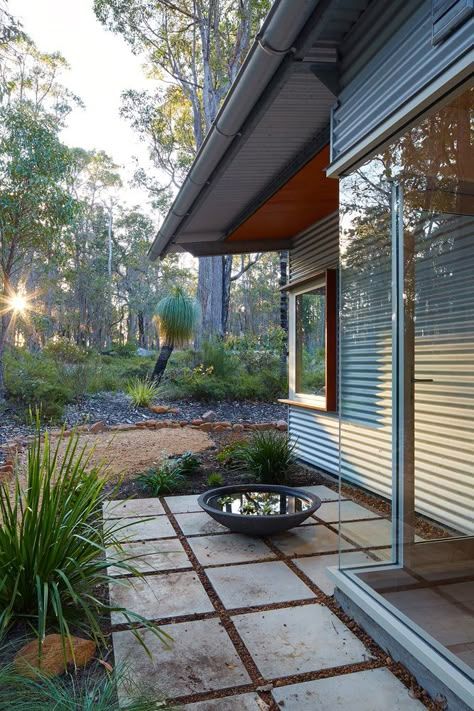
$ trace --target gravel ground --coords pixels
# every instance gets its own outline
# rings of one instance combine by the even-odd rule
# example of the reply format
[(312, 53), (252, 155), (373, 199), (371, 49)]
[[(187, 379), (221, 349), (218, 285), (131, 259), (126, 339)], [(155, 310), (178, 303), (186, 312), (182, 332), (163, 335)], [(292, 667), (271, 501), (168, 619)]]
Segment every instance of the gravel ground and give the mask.
[[(64, 421), (68, 427), (100, 421), (110, 425), (126, 423), (130, 424), (149, 419), (157, 419), (190, 420), (199, 418), (210, 409), (215, 412), (218, 420), (229, 420), (234, 423), (247, 422), (254, 423), (287, 420), (287, 406), (274, 403), (224, 401), (217, 403), (201, 403), (193, 401), (165, 401), (167, 406), (180, 409), (178, 413), (158, 415), (145, 408), (135, 408), (124, 393), (105, 392), (85, 397), (67, 406), (64, 412)], [(34, 428), (26, 424), (25, 412), (13, 406), (7, 406), (0, 414), (0, 444), (16, 437), (28, 435), (34, 432)], [(0, 452), (0, 463), (3, 456)]]

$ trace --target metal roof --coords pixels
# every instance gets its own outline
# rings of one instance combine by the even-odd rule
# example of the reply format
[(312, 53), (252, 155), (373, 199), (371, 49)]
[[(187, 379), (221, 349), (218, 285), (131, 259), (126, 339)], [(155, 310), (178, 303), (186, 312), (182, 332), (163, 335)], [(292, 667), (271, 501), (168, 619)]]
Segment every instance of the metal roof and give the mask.
[(337, 90), (337, 47), (371, 0), (279, 0), (274, 5), (193, 164), (183, 185), (150, 250), (151, 259), (166, 255), (168, 251), (185, 249), (203, 255), (203, 244), (209, 243), (209, 253), (224, 253), (227, 249), (214, 244), (222, 241), (284, 184), (329, 141), (329, 118)]

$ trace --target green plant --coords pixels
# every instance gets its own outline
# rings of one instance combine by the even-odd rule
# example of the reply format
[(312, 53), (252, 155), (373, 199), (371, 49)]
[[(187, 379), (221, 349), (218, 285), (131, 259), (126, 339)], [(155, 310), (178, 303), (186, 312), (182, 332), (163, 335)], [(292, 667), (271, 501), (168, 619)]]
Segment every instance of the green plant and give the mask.
[(174, 460), (175, 467), (182, 473), (190, 473), (196, 470), (200, 465), (200, 460), (190, 450), (181, 455), (178, 459)]
[(135, 406), (141, 407), (145, 407), (150, 405), (157, 394), (157, 386), (153, 381), (145, 379), (134, 378), (127, 385), (127, 392)]
[(98, 676), (89, 675), (79, 680), (77, 676), (71, 673), (58, 677), (50, 678), (38, 671), (33, 679), (20, 675), (11, 665), (0, 668), (0, 711), (80, 711), (117, 711), (117, 684), (125, 686), (130, 700), (126, 707), (130, 711), (151, 711), (159, 707), (162, 711), (178, 711), (178, 707), (165, 704), (157, 694), (144, 691), (135, 684), (127, 670), (119, 667)]
[(295, 442), (290, 441), (287, 436), (273, 430), (255, 432), (250, 440), (242, 443), (233, 453), (233, 467), (247, 469), (260, 483), (275, 484), (283, 484), (287, 482), (289, 470), (295, 459), (294, 454)]
[(217, 472), (212, 472), (214, 473), (209, 474), (207, 478), (207, 482), (208, 486), (213, 487), (218, 487), (223, 486), (224, 482), (224, 478), (223, 475)]
[(247, 445), (247, 441), (243, 439), (239, 439), (224, 446), (216, 455), (216, 459), (219, 463), (227, 465), (231, 465), (233, 461), (235, 454), (239, 452), (241, 448)]
[[(30, 625), (37, 633), (40, 647), (46, 631), (52, 628), (59, 630), (66, 644), (72, 627), (99, 642), (105, 642), (100, 623), (102, 618), (110, 612), (110, 606), (97, 592), (97, 588), (108, 583), (106, 552), (108, 547), (117, 546), (116, 534), (124, 526), (117, 521), (102, 527), (102, 509), (107, 496), (104, 491), (106, 480), (99, 468), (91, 468), (90, 453), (86, 455), (85, 448), (79, 449), (79, 436), (72, 436), (60, 456), (61, 438), (52, 451), (47, 433), (42, 444), (38, 426), (38, 432), (28, 451), (26, 485), (22, 484), (17, 470), (12, 492), (5, 481), (0, 486), (0, 638), (4, 635), (13, 623), (20, 620)], [(138, 621), (165, 641), (169, 637), (140, 615), (126, 610), (120, 610), (128, 621)], [(123, 569), (137, 575), (135, 568), (128, 561), (118, 563)]]
[(153, 371), (153, 378), (159, 383), (162, 378), (174, 348), (186, 345), (192, 338), (199, 311), (196, 302), (180, 287), (175, 287), (157, 304), (155, 316), (162, 344), (161, 350)]
[(144, 487), (148, 491), (154, 496), (171, 494), (182, 489), (186, 481), (185, 477), (180, 469), (170, 464), (165, 464), (155, 470), (149, 469), (140, 475), (137, 479)]
[(43, 350), (44, 354), (56, 361), (73, 364), (74, 363), (83, 363), (88, 357), (87, 351), (66, 338), (57, 338), (59, 339), (49, 341)]

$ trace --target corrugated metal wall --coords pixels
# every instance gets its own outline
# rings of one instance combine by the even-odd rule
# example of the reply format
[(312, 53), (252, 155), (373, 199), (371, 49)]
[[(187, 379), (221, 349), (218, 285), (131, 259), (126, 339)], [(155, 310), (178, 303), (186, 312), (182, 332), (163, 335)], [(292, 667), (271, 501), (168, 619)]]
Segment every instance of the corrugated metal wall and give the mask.
[(341, 64), (341, 89), (332, 119), (332, 146), (331, 161), (336, 161), (365, 138), (387, 119), (424, 90), (436, 78), (472, 49), (474, 32), (474, 18), (468, 19), (450, 35), (437, 45), (432, 46), (432, 0), (375, 0), (371, 5), (340, 48)]
[[(337, 476), (339, 469), (339, 418), (337, 413), (326, 413), (300, 407), (289, 406), (289, 426), (290, 436), (297, 440), (296, 449), (297, 456), (310, 464), (321, 467)], [(289, 267), (290, 283), (309, 277), (327, 269), (338, 267), (339, 256), (339, 226), (337, 211), (299, 236), (290, 252)]]

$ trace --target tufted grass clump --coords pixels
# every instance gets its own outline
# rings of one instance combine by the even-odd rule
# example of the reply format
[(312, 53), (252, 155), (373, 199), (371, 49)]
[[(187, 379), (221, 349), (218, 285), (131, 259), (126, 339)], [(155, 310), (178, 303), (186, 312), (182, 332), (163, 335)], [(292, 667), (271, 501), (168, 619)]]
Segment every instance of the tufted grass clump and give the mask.
[(129, 381), (127, 385), (127, 392), (133, 404), (137, 407), (148, 407), (153, 401), (157, 395), (158, 391), (158, 387), (155, 382), (149, 379), (141, 379), (137, 377)]
[(296, 443), (291, 441), (287, 436), (273, 430), (256, 431), (249, 440), (241, 442), (239, 446), (235, 447), (232, 453), (232, 466), (239, 469), (243, 469), (252, 474), (259, 483), (270, 484), (283, 484), (287, 483), (290, 469), (295, 460), (294, 450)]

